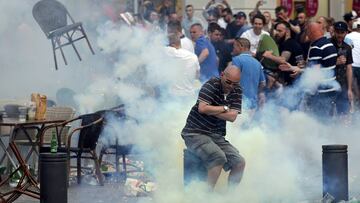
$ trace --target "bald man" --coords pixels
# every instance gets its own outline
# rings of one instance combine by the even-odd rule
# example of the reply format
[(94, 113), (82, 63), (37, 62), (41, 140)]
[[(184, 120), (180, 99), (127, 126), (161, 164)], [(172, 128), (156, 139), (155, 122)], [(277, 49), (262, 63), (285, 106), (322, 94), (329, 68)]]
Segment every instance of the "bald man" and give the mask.
[(320, 116), (326, 119), (332, 116), (335, 100), (336, 95), (340, 88), (339, 84), (336, 82), (335, 71), (336, 64), (337, 60), (337, 51), (335, 47), (330, 40), (324, 37), (324, 32), (320, 24), (314, 22), (310, 22), (308, 26), (307, 34), (310, 41), (311, 42), (308, 55), (308, 61), (307, 66), (311, 68), (320, 68), (323, 78), (319, 79), (319, 85), (315, 94), (309, 98), (308, 104), (315, 115)]
[[(308, 54), (307, 68), (320, 68), (321, 72), (321, 78), (317, 78), (319, 83), (318, 87), (316, 92), (309, 92), (308, 99), (307, 103), (311, 112), (317, 116), (326, 119), (330, 118), (333, 114), (333, 110), (335, 101), (336, 94), (340, 89), (340, 85), (336, 82), (335, 71), (336, 64), (337, 58), (337, 51), (335, 47), (330, 40), (324, 37), (324, 32), (321, 25), (315, 22), (312, 22), (308, 24), (306, 32), (307, 36), (311, 42)], [(304, 70), (297, 67), (292, 67), (289, 71), (294, 71), (294, 76)], [(283, 70), (284, 65), (280, 65), (279, 68)]]
[(230, 186), (240, 183), (245, 165), (245, 159), (238, 153), (240, 152), (225, 139), (226, 131), (226, 121), (234, 122), (241, 110), (241, 97), (242, 92), (239, 85), (240, 77), (240, 69), (234, 66), (230, 65), (221, 74), (220, 78), (212, 78), (205, 83), (200, 90), (198, 99), (196, 103), (192, 108), (187, 119), (186, 125), (182, 131), (182, 136), (188, 149), (195, 154), (204, 162), (208, 172), (208, 183), (211, 189), (213, 189), (220, 175), (222, 168), (226, 171), (230, 170), (228, 181)]

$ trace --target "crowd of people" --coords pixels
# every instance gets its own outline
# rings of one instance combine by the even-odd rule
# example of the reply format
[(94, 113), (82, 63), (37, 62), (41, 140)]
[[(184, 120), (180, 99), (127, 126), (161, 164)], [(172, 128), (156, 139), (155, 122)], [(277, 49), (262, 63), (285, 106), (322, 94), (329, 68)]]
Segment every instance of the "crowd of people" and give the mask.
[[(189, 113), (186, 124), (181, 133), (187, 147), (191, 151), (203, 161), (208, 171), (208, 182), (210, 187), (214, 188), (222, 169), (230, 170), (229, 179), (229, 185), (239, 184), (245, 167), (245, 161), (237, 149), (225, 140), (226, 128), (226, 121), (233, 122), (239, 113), (246, 111), (252, 117), (266, 102), (270, 98), (275, 101), (285, 97), (295, 96), (300, 98), (296, 102), (288, 103), (281, 101), (276, 103), (290, 110), (304, 110), (320, 119), (345, 116), (353, 111), (355, 96), (359, 97), (360, 77), (360, 20), (355, 12), (346, 13), (343, 21), (336, 22), (332, 19), (324, 16), (308, 18), (304, 10), (298, 9), (295, 19), (290, 19), (286, 7), (278, 6), (275, 10), (275, 19), (271, 17), (271, 12), (259, 10), (264, 1), (258, 1), (254, 10), (247, 14), (241, 10), (234, 14), (228, 2), (224, 0), (220, 3), (212, 0), (206, 5), (202, 13), (205, 20), (194, 16), (194, 5), (186, 5), (185, 14), (181, 19), (171, 7), (171, 1), (165, 0), (161, 7), (157, 10), (153, 7), (151, 2), (145, 2), (144, 19), (147, 25), (151, 28), (167, 32), (169, 40), (167, 51), (169, 55), (183, 61), (186, 80), (177, 84), (175, 89), (189, 93), (193, 91), (197, 92), (193, 86), (195, 80), (200, 80), (202, 85), (196, 102)], [(295, 94), (287, 95), (288, 91), (279, 91), (286, 89), (298, 89), (299, 83), (305, 77), (311, 82), (309, 86), (303, 85)], [(262, 44), (263, 41), (273, 41), (277, 47)]]
[[(354, 108), (354, 101), (358, 101), (360, 78), (360, 51), (359, 42), (360, 22), (357, 18), (357, 14), (353, 11), (344, 15), (344, 21), (334, 22), (334, 19), (324, 16), (308, 18), (304, 10), (297, 9), (295, 19), (290, 19), (286, 7), (281, 6), (275, 7), (275, 18), (271, 17), (271, 11), (261, 11), (262, 1), (258, 1), (255, 8), (247, 15), (243, 10), (234, 14), (227, 0), (219, 1), (210, 0), (202, 12), (202, 18), (195, 16), (195, 10), (193, 5), (186, 5), (184, 16), (179, 16), (170, 0), (165, 0), (158, 8), (150, 1), (145, 1), (142, 6), (143, 20), (145, 27), (167, 33), (169, 37), (169, 45), (166, 50), (170, 56), (184, 61), (184, 72), (187, 80), (176, 85), (178, 92), (197, 93), (196, 88), (192, 85), (194, 80), (200, 80), (201, 84), (214, 77), (219, 77), (228, 65), (232, 64), (241, 70), (241, 79), (239, 84), (242, 89), (242, 109), (253, 114), (267, 102), (270, 98), (276, 100), (287, 95), (279, 95), (279, 90), (295, 87), (308, 69), (320, 70), (314, 73), (317, 85), (316, 89), (297, 94), (303, 99), (291, 104), (278, 103), (291, 110), (307, 109), (310, 113), (323, 116), (341, 116), (349, 114)], [(260, 51), (259, 46), (265, 35), (273, 39), (278, 48), (278, 54), (271, 48)]]

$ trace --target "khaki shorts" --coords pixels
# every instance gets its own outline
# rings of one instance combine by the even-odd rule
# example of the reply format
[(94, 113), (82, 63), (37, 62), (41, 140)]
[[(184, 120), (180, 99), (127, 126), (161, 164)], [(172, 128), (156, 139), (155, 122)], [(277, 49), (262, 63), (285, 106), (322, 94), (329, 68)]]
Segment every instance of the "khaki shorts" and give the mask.
[(223, 165), (223, 169), (226, 171), (230, 170), (234, 165), (245, 162), (244, 158), (240, 155), (238, 150), (226, 140), (224, 136), (217, 135), (211, 136), (195, 133), (187, 134), (182, 134), (182, 136), (188, 149), (198, 156), (206, 165), (205, 168), (210, 169), (219, 165)]

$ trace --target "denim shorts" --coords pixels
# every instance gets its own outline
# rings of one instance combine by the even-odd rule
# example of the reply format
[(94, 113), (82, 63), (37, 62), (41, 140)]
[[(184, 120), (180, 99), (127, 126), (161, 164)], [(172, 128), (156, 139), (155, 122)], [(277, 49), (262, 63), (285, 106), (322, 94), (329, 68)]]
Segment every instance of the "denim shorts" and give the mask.
[(223, 165), (223, 169), (226, 171), (230, 170), (234, 165), (245, 162), (244, 158), (240, 155), (238, 150), (226, 140), (224, 136), (218, 135), (211, 136), (197, 133), (190, 133), (188, 134), (182, 134), (182, 136), (188, 149), (198, 156), (206, 165), (205, 168), (210, 169), (219, 165)]

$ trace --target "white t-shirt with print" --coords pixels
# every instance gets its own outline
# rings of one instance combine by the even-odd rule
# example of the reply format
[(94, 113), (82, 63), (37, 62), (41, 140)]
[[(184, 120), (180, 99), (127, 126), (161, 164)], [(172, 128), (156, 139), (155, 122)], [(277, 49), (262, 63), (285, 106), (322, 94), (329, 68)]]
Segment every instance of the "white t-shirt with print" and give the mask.
[(259, 43), (261, 36), (262, 35), (264, 34), (269, 35), (269, 33), (263, 30), (262, 30), (260, 35), (257, 35), (255, 34), (253, 29), (250, 29), (246, 31), (241, 35), (241, 38), (245, 38), (249, 40), (251, 45), (250, 47), (250, 51), (254, 54), (256, 53)]

